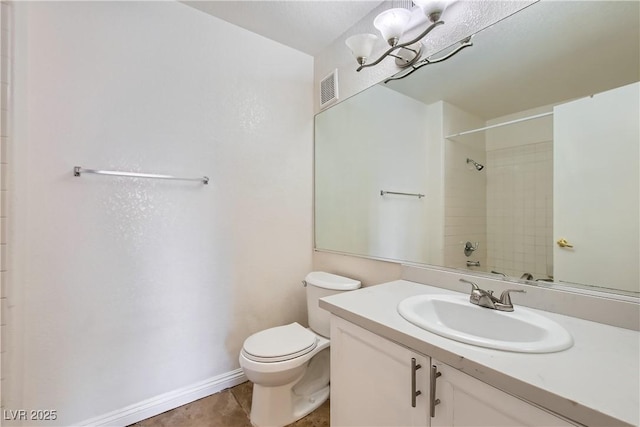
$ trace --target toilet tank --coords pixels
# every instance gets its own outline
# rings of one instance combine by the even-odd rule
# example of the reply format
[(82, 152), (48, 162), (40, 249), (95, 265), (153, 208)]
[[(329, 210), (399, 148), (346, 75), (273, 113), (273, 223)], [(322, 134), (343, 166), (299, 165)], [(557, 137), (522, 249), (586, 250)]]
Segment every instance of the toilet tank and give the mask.
[(331, 295), (360, 288), (362, 282), (326, 272), (311, 272), (305, 277), (309, 326), (315, 332), (323, 336), (328, 338), (330, 334), (330, 313), (319, 307), (319, 299)]

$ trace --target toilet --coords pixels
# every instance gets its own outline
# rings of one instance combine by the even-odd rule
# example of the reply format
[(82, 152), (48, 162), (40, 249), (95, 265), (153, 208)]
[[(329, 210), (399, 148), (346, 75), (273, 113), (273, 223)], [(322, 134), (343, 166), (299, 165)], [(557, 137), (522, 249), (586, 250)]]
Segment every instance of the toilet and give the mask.
[(257, 427), (278, 426), (285, 426), (307, 415), (325, 402), (329, 396), (330, 362), (329, 345), (330, 324), (328, 312), (318, 306), (320, 298), (346, 291), (358, 289), (361, 285), (359, 281), (324, 272), (310, 272), (305, 279), (309, 328), (305, 328), (296, 322), (287, 325), (275, 327), (255, 333), (245, 340), (239, 358), (240, 365), (248, 379), (254, 383), (250, 418), (252, 424)]

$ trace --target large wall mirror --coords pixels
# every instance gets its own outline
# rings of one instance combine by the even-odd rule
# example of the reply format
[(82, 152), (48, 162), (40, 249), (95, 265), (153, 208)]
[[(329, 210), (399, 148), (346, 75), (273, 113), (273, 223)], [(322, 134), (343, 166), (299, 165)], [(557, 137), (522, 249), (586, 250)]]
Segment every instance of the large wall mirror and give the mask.
[(474, 35), (471, 46), (445, 62), (425, 67), (405, 79), (380, 83), (316, 115), (315, 138), (315, 249), (380, 259), (440, 266), (536, 282), (548, 286), (563, 285), (638, 297), (640, 289), (640, 129), (640, 3), (635, 1), (541, 1)]

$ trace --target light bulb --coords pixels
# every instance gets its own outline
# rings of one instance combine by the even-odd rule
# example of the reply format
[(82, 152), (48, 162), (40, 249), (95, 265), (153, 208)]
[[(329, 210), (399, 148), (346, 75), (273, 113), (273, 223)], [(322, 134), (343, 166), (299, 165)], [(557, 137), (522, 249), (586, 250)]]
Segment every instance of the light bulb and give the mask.
[(405, 29), (411, 18), (411, 13), (409, 10), (402, 8), (392, 8), (381, 13), (375, 18), (374, 25), (381, 33), (384, 39), (392, 46), (396, 45), (403, 34)]
[(378, 37), (372, 34), (357, 34), (346, 39), (345, 42), (360, 65), (363, 65), (371, 54)]
[(414, 0), (415, 4), (420, 7), (424, 14), (428, 17), (431, 22), (435, 22), (440, 20), (442, 14), (449, 4), (452, 3), (452, 0)]

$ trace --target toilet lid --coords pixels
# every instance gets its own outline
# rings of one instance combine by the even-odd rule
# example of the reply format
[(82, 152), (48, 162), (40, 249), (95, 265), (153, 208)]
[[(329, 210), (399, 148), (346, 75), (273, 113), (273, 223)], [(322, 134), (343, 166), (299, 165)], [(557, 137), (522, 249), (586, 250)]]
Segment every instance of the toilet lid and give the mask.
[(317, 338), (315, 334), (299, 324), (295, 322), (288, 325), (276, 327), (261, 331), (252, 335), (245, 340), (243, 347), (243, 352), (246, 357), (252, 360), (262, 362), (275, 362), (287, 360), (303, 355), (313, 350), (317, 344)]

